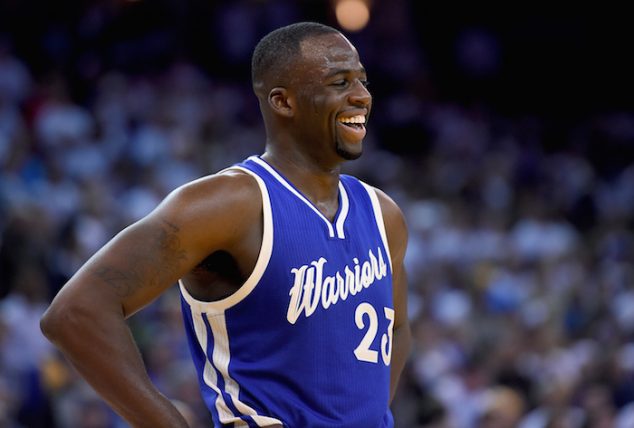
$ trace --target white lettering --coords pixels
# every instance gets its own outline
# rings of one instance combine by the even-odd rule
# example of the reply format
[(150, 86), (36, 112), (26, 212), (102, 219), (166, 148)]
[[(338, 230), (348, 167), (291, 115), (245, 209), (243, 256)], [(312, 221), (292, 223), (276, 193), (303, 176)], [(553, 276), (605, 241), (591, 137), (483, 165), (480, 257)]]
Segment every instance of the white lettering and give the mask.
[(339, 298), (343, 299), (341, 300), (346, 300), (348, 296), (348, 291), (347, 284), (340, 272), (336, 273), (337, 286)]
[(384, 260), (382, 252), (379, 249), (378, 253), (379, 263), (379, 268), (381, 275), (381, 277), (383, 277), (387, 275), (387, 265)]
[(355, 257), (353, 260), (355, 264), (354, 270), (355, 274), (354, 279), (354, 286), (355, 292), (354, 294), (358, 293), (362, 288), (363, 286), (361, 282), (359, 260)]
[(355, 280), (354, 272), (347, 266), (346, 266), (344, 270), (346, 281), (346, 289), (350, 294), (351, 295), (356, 295)]
[(304, 278), (308, 266), (304, 265), (299, 268), (295, 268), (290, 271), (295, 275), (295, 279), (294, 284), (289, 293), (291, 297), (287, 314), (287, 320), (292, 324), (294, 324), (302, 311), (302, 293)]
[(322, 306), (326, 309), (332, 304), (335, 304), (337, 296), (333, 290), (335, 290), (335, 277), (327, 276), (324, 280), (322, 288), (322, 294), (321, 298), (322, 302)]
[(366, 288), (370, 286), (375, 279), (371, 266), (369, 261), (365, 261), (367, 262), (364, 262), (361, 268), (361, 283), (364, 288)]
[(324, 270), (327, 260), (322, 257), (305, 265), (290, 270), (295, 279), (289, 293), (290, 299), (287, 314), (287, 320), (294, 325), (303, 312), (307, 318), (315, 312), (320, 304), (322, 308), (327, 309), (341, 301), (346, 301), (349, 295), (353, 296), (370, 286), (387, 275), (387, 266), (384, 260), (381, 248), (377, 248), (378, 253), (376, 257), (372, 251), (368, 250), (368, 259), (361, 263), (358, 258), (353, 258), (352, 265), (345, 265), (343, 272), (337, 271), (333, 276), (324, 276)]
[(311, 287), (311, 290), (313, 294), (311, 300), (311, 295), (307, 294), (307, 298), (306, 315), (309, 316), (316, 310), (320, 300), (321, 291), (322, 287), (323, 271), (323, 266), (326, 262), (326, 259), (322, 257), (318, 260), (311, 263), (314, 268), (309, 268), (312, 273), (311, 278), (315, 280)]

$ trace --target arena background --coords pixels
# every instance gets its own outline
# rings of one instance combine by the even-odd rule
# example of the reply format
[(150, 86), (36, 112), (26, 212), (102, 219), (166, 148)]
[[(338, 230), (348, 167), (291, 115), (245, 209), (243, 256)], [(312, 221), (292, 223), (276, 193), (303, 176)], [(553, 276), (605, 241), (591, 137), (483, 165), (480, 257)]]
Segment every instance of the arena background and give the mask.
[[(263, 131), (256, 102), (249, 85), (249, 58), (255, 42), (270, 29), (299, 20), (315, 20), (341, 28), (358, 47), (369, 74), (374, 101), (364, 156), (345, 169), (390, 193), (404, 209), (410, 229), (410, 247), (406, 262), (410, 277), (410, 314), (415, 343), (393, 409), (398, 427), (634, 427), (634, 97), (632, 47), (634, 32), (630, 15), (607, 4), (556, 10), (526, 6), (437, 5), (415, 0), (282, 1), (118, 0), (50, 2), (31, 0), (0, 0), (0, 427), (124, 427), (39, 333), (39, 316), (65, 281), (90, 255), (119, 230), (151, 210), (169, 191), (188, 180), (214, 172), (263, 148)], [(189, 413), (194, 427), (211, 426), (199, 395), (183, 334), (178, 297), (175, 288), (129, 321), (155, 383)], [(353, 8), (355, 19), (368, 7), (370, 21), (350, 30), (336, 6)]]

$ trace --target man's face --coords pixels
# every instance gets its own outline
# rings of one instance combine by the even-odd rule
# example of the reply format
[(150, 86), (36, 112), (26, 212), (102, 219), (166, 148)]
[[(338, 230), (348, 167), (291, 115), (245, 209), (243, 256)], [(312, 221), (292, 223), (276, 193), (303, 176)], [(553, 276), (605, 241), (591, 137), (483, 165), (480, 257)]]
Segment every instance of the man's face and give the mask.
[(292, 80), (297, 94), (297, 118), (303, 128), (303, 137), (310, 145), (310, 149), (325, 151), (322, 155), (332, 153), (343, 159), (349, 160), (358, 158), (362, 152), (362, 141), (366, 134), (365, 123), (369, 115), (372, 99), (371, 95), (367, 89), (367, 77), (356, 50), (345, 37), (339, 34), (328, 34), (304, 40), (301, 45), (303, 58), (297, 62), (297, 77)]

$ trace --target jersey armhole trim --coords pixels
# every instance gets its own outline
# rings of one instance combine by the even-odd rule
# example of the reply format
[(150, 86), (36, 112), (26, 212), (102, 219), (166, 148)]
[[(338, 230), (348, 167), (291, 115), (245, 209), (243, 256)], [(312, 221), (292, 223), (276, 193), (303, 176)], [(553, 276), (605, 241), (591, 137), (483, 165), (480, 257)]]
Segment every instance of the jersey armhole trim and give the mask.
[(379, 200), (375, 189), (371, 186), (360, 180), (359, 181), (365, 188), (370, 198), (374, 213), (375, 218), (379, 232), (383, 242), (387, 255), (390, 267), (390, 271), (392, 271), (392, 260), (390, 250), (388, 243), (386, 230), (382, 212)]
[(251, 293), (259, 282), (267, 267), (272, 253), (273, 241), (273, 226), (271, 204), (268, 191), (265, 183), (256, 173), (240, 166), (234, 166), (224, 170), (234, 169), (242, 171), (252, 176), (258, 184), (262, 198), (263, 216), (263, 234), (261, 248), (254, 269), (242, 286), (236, 292), (225, 298), (217, 301), (207, 302), (198, 300), (191, 296), (184, 286), (183, 282), (179, 279), (179, 287), (182, 295), (193, 311), (210, 315), (219, 315), (244, 299)]

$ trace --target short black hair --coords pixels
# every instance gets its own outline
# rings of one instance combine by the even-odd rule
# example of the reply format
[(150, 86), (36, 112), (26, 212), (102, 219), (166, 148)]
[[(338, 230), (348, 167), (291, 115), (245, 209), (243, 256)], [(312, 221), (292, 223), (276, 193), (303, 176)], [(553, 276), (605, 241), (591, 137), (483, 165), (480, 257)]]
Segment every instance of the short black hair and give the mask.
[(281, 73), (300, 51), (300, 46), (301, 42), (309, 37), (327, 34), (336, 33), (340, 34), (340, 31), (332, 27), (316, 22), (299, 22), (279, 28), (265, 35), (258, 43), (253, 51), (251, 69), (252, 83), (262, 81), (267, 73), (272, 73), (276, 74)]

